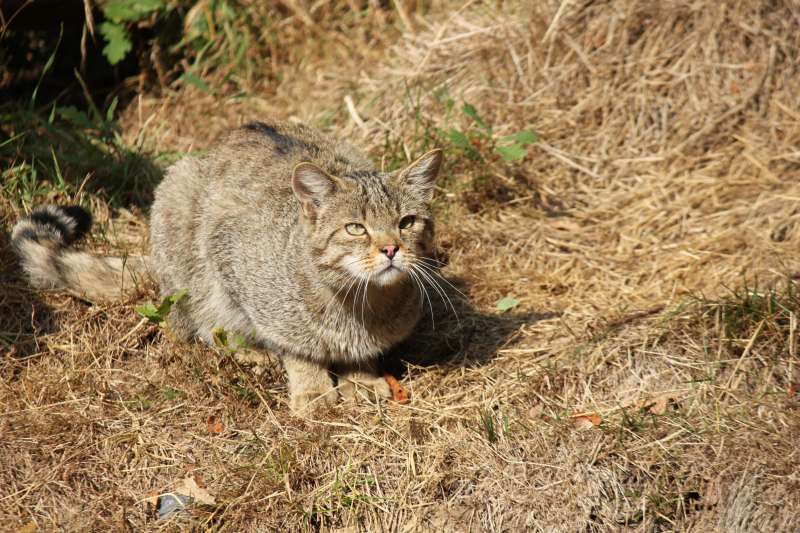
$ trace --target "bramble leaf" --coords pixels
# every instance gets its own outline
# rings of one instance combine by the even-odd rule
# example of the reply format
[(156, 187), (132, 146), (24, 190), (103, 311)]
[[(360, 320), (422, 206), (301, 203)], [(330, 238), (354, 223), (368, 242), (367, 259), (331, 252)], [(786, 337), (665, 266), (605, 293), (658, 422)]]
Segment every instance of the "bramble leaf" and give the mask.
[(108, 0), (103, 4), (102, 9), (106, 17), (116, 22), (131, 21), (136, 21), (140, 20), (153, 11), (166, 7), (163, 0)]
[(209, 86), (204, 80), (193, 74), (189, 72), (185, 72), (181, 77), (181, 80), (185, 83), (187, 83), (195, 87), (208, 94), (212, 94), (213, 92)]
[(496, 152), (507, 162), (518, 161), (524, 159), (527, 155), (527, 149), (519, 144), (514, 144), (507, 146), (499, 146), (495, 148)]
[(510, 296), (503, 298), (497, 302), (496, 307), (499, 311), (506, 311), (518, 305), (520, 301)]
[(451, 143), (457, 147), (467, 150), (471, 148), (471, 145), (469, 139), (466, 134), (460, 131), (454, 129), (450, 129), (445, 132), (447, 136)]
[(524, 145), (533, 144), (538, 142), (538, 135), (532, 131), (524, 130), (508, 136), (501, 137), (501, 141), (505, 141), (512, 142), (516, 144)]
[(475, 107), (468, 103), (465, 103), (462, 108), (462, 112), (466, 115), (473, 119), (478, 125), (491, 135), (492, 128), (485, 123), (477, 113)]
[(119, 63), (132, 48), (132, 43), (125, 27), (120, 24), (109, 22), (103, 22), (100, 26), (100, 31), (104, 37), (107, 43), (103, 49), (103, 53), (112, 65)]
[(174, 305), (187, 295), (187, 289), (182, 289), (165, 297), (157, 308), (153, 303), (147, 303), (141, 306), (136, 307), (135, 310), (141, 316), (153, 322), (163, 326), (166, 319)]

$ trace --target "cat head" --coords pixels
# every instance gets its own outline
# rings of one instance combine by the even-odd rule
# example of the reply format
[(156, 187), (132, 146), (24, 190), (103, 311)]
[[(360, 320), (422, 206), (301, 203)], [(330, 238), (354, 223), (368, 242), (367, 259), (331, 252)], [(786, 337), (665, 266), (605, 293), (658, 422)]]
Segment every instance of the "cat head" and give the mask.
[(372, 171), (358, 171), (344, 176), (333, 176), (312, 163), (300, 163), (295, 167), (292, 178), (292, 189), (301, 206), (308, 230), (309, 243), (312, 259), (322, 275), (329, 275), (330, 279), (355, 278), (381, 286), (392, 285), (429, 268), (434, 228), (430, 206), (435, 182), (442, 160), (442, 150), (433, 150), (425, 154), (402, 170), (386, 174)]

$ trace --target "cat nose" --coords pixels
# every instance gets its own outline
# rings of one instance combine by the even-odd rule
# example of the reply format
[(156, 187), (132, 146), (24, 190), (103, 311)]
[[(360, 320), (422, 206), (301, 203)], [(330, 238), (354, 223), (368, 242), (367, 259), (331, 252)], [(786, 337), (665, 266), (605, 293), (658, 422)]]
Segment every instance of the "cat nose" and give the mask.
[(394, 245), (387, 245), (381, 248), (381, 252), (386, 255), (389, 259), (392, 259), (396, 253), (398, 248), (398, 246)]

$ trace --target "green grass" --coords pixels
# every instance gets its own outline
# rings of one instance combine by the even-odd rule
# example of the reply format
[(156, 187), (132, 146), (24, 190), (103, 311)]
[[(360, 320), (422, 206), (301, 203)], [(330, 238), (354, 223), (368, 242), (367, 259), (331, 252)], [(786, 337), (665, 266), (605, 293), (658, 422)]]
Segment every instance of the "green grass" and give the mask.
[(728, 293), (718, 298), (708, 299), (701, 296), (692, 297), (692, 301), (700, 320), (708, 329), (716, 332), (717, 340), (740, 354), (750, 346), (758, 345), (765, 348), (762, 352), (775, 356), (786, 355), (797, 348), (790, 337), (795, 334), (796, 322), (800, 309), (800, 297), (795, 284), (790, 281), (761, 288), (755, 280), (751, 286), (746, 280), (740, 288), (727, 289)]
[(3, 167), (2, 194), (18, 207), (27, 206), (45, 201), (64, 201), (77, 198), (79, 192), (95, 194), (114, 205), (147, 205), (152, 197), (152, 193), (162, 174), (158, 159), (144, 151), (144, 136), (140, 136), (137, 144), (132, 146), (124, 141), (114, 120), (115, 102), (102, 114), (91, 105), (86, 112), (74, 106), (60, 106), (55, 102), (45, 107), (19, 107), (12, 103), (0, 106), (0, 121), (4, 138), (0, 143), (0, 161)]

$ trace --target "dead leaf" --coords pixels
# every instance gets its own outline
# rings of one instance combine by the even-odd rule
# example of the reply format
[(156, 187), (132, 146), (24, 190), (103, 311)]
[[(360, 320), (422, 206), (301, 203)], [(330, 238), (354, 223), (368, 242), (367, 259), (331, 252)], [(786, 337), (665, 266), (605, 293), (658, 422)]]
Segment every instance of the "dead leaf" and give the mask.
[(223, 429), (223, 425), (220, 419), (213, 415), (210, 415), (206, 421), (207, 428), (210, 433), (217, 435), (222, 433)]
[(677, 400), (673, 394), (661, 394), (663, 395), (652, 397), (637, 404), (638, 408), (642, 409), (652, 414), (661, 415), (667, 411), (670, 405), (675, 403)]
[(146, 498), (145, 497), (145, 501), (149, 503), (155, 507), (158, 507), (158, 502), (160, 495), (158, 492), (150, 492)]
[(649, 405), (648, 410), (649, 412), (657, 415), (661, 415), (665, 413), (667, 409), (669, 403), (671, 399), (667, 396), (662, 396), (657, 398)]
[(394, 376), (388, 373), (384, 373), (384, 378), (388, 384), (392, 393), (392, 397), (394, 401), (401, 404), (405, 404), (409, 402), (410, 396), (408, 392), (399, 382)]
[(714, 506), (718, 504), (721, 498), (721, 490), (720, 486), (719, 477), (709, 483), (704, 494), (703, 495), (701, 501), (704, 507), (709, 508)]
[[(172, 492), (182, 495), (188, 496), (198, 502), (209, 505), (214, 505), (216, 502), (213, 496), (204, 488), (198, 485), (198, 484), (194, 477), (186, 477), (178, 484)], [(203, 482), (202, 481), (202, 477), (198, 478)]]
[(18, 530), (21, 533), (34, 533), (38, 531), (39, 529), (36, 523), (32, 521), (31, 521)]
[(194, 502), (209, 505), (215, 505), (217, 500), (206, 490), (203, 475), (197, 472), (194, 476), (188, 476), (181, 480), (171, 491), (160, 494), (151, 494), (144, 500), (153, 504), (157, 512), (159, 518), (164, 518), (169, 516), (174, 513), (179, 512)]
[(667, 407), (676, 399), (668, 395), (664, 395), (660, 396), (651, 402), (647, 408), (647, 410), (655, 415), (662, 415), (667, 412)]
[(529, 408), (528, 412), (528, 416), (531, 418), (538, 418), (542, 415), (543, 411), (543, 405), (540, 403), (538, 403)]
[(573, 419), (573, 427), (578, 430), (587, 430), (599, 426), (602, 420), (599, 414), (595, 413), (581, 413), (579, 414), (575, 414), (570, 417)]
[(573, 233), (580, 233), (583, 227), (576, 221), (571, 220), (564, 218), (557, 218), (550, 221), (550, 225), (553, 229), (566, 232)]
[(800, 386), (800, 384), (795, 383), (791, 383), (787, 388), (787, 395), (789, 398), (793, 398), (797, 395), (798, 389)]
[(207, 488), (203, 474), (199, 472), (195, 472), (192, 476), (194, 480), (200, 488)]

